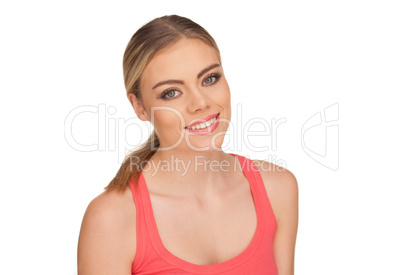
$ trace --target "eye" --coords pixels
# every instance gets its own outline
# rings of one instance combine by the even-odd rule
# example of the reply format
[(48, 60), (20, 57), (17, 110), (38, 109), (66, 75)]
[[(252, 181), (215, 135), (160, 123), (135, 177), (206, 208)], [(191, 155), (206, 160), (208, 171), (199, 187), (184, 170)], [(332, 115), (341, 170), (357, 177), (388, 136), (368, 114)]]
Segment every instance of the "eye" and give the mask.
[(214, 73), (209, 75), (204, 79), (203, 84), (207, 85), (211, 85), (217, 82), (221, 76), (220, 74)]
[(161, 98), (167, 100), (171, 99), (175, 97), (176, 93), (179, 93), (179, 91), (175, 89), (169, 89), (171, 90), (164, 91), (161, 96)]

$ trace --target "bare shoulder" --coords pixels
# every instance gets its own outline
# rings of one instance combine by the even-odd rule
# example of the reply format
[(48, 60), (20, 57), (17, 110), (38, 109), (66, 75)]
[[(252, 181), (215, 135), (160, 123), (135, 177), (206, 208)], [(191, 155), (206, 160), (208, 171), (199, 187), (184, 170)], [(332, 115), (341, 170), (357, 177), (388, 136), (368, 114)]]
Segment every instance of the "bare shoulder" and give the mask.
[(124, 192), (112, 191), (105, 191), (90, 202), (83, 217), (78, 245), (78, 275), (95, 274), (131, 274), (131, 265), (135, 255), (136, 241), (136, 215), (135, 206), (129, 187)]
[(258, 168), (260, 172), (262, 178), (270, 201), (275, 215), (278, 223), (285, 217), (294, 216), (294, 212), (298, 212), (298, 185), (297, 180), (293, 173), (288, 170), (287, 169), (269, 162), (261, 160), (253, 160), (253, 162)]

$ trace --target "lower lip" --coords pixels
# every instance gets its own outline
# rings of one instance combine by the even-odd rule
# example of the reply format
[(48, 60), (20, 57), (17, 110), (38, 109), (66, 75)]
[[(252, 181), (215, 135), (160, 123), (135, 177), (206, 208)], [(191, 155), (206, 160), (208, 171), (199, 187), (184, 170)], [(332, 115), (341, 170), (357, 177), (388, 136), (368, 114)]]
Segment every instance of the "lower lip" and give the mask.
[(220, 113), (219, 113), (214, 122), (214, 123), (207, 127), (202, 129), (185, 129), (188, 131), (195, 134), (200, 135), (206, 135), (213, 132), (218, 127), (219, 121)]

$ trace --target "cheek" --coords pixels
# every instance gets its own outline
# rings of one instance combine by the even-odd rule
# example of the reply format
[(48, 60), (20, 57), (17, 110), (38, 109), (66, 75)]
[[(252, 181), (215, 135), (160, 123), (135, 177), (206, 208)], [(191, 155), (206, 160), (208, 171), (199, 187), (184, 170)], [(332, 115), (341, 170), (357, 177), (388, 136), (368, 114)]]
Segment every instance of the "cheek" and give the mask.
[(225, 111), (230, 113), (231, 99), (230, 90), (228, 84), (225, 82), (220, 89), (221, 90), (217, 93), (216, 94), (215, 101), (225, 109)]
[(159, 128), (163, 131), (167, 127), (168, 131), (174, 128), (180, 128), (181, 123), (183, 123), (183, 127), (185, 126), (183, 117), (181, 114), (181, 110), (168, 106), (162, 105), (165, 102), (157, 102), (156, 100), (148, 98), (144, 98), (145, 104), (150, 107), (146, 110), (151, 123), (155, 128)]
[(167, 129), (170, 131), (175, 128), (180, 128), (182, 123), (184, 128), (185, 124), (184, 126), (184, 120), (180, 112), (179, 111), (172, 108), (163, 107), (164, 109), (155, 110), (154, 113), (152, 122), (152, 114), (151, 117), (151, 123), (157, 128), (161, 127), (163, 129)]
[(231, 119), (231, 98), (229, 86), (228, 86), (226, 82), (220, 89), (220, 93), (216, 93), (215, 101), (217, 105), (218, 105), (223, 109), (224, 113), (223, 113), (221, 118), (222, 126), (225, 125), (223, 129), (227, 130), (229, 126)]

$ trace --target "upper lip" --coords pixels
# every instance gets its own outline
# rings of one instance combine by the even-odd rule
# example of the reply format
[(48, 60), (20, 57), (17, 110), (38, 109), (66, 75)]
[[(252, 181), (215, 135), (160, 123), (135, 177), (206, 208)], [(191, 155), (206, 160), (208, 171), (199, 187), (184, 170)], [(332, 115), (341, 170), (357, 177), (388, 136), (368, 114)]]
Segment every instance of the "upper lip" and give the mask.
[(204, 123), (214, 118), (215, 117), (217, 117), (219, 113), (215, 113), (215, 114), (208, 115), (202, 118), (194, 120), (191, 124), (187, 125), (186, 128), (197, 125), (197, 124)]

